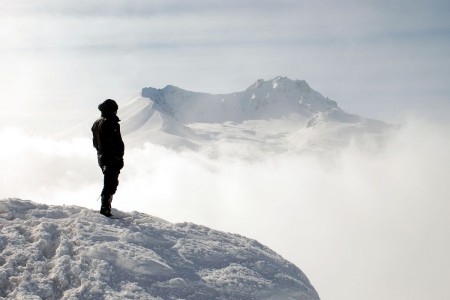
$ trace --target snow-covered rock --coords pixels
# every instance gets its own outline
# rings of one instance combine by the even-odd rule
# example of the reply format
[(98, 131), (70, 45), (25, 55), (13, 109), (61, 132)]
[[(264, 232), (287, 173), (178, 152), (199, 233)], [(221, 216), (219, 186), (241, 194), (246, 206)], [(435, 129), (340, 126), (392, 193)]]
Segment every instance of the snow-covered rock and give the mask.
[(112, 210), (119, 219), (109, 219), (92, 210), (74, 206), (50, 206), (17, 199), (0, 200), (0, 299), (240, 299), (293, 299), (314, 300), (320, 298), (301, 270), (258, 242), (241, 236), (217, 231), (190, 223), (175, 224), (137, 212), (128, 213)]

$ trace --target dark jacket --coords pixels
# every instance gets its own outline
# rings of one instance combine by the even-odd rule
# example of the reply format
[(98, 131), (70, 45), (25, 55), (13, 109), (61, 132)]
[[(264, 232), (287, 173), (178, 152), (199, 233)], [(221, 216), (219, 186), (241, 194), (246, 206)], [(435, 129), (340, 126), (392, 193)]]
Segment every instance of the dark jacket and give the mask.
[(102, 117), (95, 121), (92, 127), (93, 139), (93, 146), (97, 149), (98, 162), (101, 168), (108, 165), (116, 167), (120, 169), (123, 167), (124, 145), (120, 131), (119, 118), (115, 114), (107, 115), (102, 114)]

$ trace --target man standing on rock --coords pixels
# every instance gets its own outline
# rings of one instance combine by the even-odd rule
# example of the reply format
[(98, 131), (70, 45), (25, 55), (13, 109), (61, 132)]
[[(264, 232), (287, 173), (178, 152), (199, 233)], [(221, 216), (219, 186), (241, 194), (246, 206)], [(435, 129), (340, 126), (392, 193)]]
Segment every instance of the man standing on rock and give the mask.
[(95, 121), (92, 127), (93, 139), (93, 145), (97, 151), (98, 163), (104, 175), (104, 184), (101, 196), (101, 206), (100, 213), (108, 217), (112, 217), (111, 210), (111, 204), (113, 196), (116, 192), (119, 181), (118, 179), (120, 172), (124, 165), (123, 159), (124, 153), (124, 144), (121, 135), (119, 121), (121, 120), (117, 117), (118, 105), (113, 99), (107, 99), (97, 107), (101, 112), (101, 117)]

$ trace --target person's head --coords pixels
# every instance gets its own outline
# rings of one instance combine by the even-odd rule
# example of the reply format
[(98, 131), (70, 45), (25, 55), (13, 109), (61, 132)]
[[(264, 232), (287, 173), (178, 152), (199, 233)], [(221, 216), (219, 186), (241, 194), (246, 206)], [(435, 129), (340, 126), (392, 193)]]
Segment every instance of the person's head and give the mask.
[(116, 114), (118, 109), (118, 105), (117, 104), (114, 100), (110, 99), (107, 99), (98, 106), (98, 108), (102, 113), (102, 115), (109, 115)]

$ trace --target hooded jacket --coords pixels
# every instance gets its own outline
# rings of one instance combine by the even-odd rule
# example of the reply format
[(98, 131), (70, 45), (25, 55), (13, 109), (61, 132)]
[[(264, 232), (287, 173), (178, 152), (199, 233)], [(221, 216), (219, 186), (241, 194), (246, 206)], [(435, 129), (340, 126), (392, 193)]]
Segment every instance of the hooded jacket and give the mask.
[(92, 127), (93, 139), (93, 145), (97, 151), (98, 161), (99, 164), (102, 168), (107, 165), (113, 165), (121, 168), (123, 167), (124, 145), (121, 135), (119, 121), (121, 120), (114, 114), (104, 114), (103, 112), (101, 117), (95, 121)]

